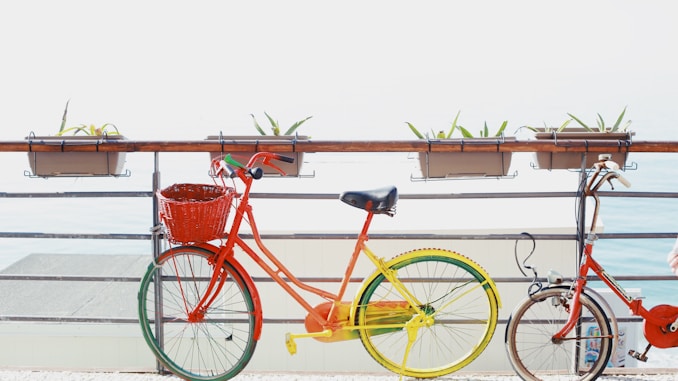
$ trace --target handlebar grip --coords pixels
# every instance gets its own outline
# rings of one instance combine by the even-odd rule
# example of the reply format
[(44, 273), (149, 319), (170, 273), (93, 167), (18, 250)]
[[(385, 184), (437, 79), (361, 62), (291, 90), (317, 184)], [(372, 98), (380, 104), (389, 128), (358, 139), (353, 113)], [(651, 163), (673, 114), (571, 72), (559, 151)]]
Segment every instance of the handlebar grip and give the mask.
[(237, 168), (245, 168), (245, 166), (233, 158), (229, 152), (223, 159), (226, 163), (231, 165)]
[(618, 177), (617, 178), (618, 181), (626, 187), (629, 188), (631, 187), (631, 183), (624, 177), (621, 174), (617, 173)]
[(294, 160), (296, 160), (292, 157), (290, 157), (278, 154), (277, 159), (278, 160), (289, 163), (294, 163)]
[(261, 179), (263, 176), (264, 172), (262, 168), (258, 167), (254, 167), (250, 169), (249, 168), (249, 173), (252, 178), (256, 180)]
[(616, 179), (622, 184), (626, 187), (629, 188), (631, 187), (631, 183), (619, 172), (620, 168), (619, 164), (611, 160), (606, 160), (605, 162), (604, 160), (605, 167), (606, 167), (616, 173)]

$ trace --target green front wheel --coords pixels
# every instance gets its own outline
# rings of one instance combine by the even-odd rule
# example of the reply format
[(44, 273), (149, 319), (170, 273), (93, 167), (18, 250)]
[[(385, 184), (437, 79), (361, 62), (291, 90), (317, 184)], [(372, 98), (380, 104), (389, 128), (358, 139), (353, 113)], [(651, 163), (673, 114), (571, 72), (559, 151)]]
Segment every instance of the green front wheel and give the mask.
[[(140, 322), (145, 340), (159, 361), (170, 371), (183, 379), (192, 381), (227, 380), (238, 374), (250, 360), (256, 345), (255, 335), (256, 317), (251, 293), (238, 269), (227, 262), (217, 269), (213, 263), (214, 252), (202, 247), (184, 246), (167, 250), (150, 266), (142, 280), (138, 296)], [(193, 310), (203, 296), (214, 271), (219, 271), (221, 284), (213, 300), (205, 310), (196, 315)]]

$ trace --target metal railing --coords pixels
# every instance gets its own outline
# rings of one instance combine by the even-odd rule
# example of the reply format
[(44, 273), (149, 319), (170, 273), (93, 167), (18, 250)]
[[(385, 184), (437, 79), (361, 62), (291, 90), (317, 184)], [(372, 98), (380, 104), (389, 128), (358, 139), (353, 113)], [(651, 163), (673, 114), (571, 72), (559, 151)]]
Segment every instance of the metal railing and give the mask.
[[(147, 191), (42, 193), (42, 192), (0, 192), (0, 199), (19, 198), (147, 198), (154, 204), (152, 209), (154, 225), (158, 225), (157, 201), (154, 196), (159, 187), (159, 153), (164, 152), (243, 151), (248, 149), (285, 151), (324, 152), (411, 152), (432, 150), (433, 146), (422, 141), (402, 142), (307, 142), (291, 145), (271, 144), (262, 141), (256, 144), (223, 143), (218, 144), (201, 141), (169, 142), (124, 141), (97, 145), (96, 149), (102, 151), (154, 152), (154, 167), (152, 189)], [(151, 242), (155, 257), (161, 251), (160, 235), (152, 233), (119, 234), (111, 233), (62, 233), (8, 232), (0, 231), (0, 238), (142, 240)], [(400, 199), (422, 200), (427, 199), (458, 199), (491, 198), (514, 199), (539, 198), (577, 198), (577, 192), (483, 192), (475, 193), (400, 194)], [(389, 240), (518, 240), (529, 238), (520, 234), (386, 234), (376, 233), (369, 236), (374, 239)], [(502, 151), (524, 152), (533, 151), (552, 151), (596, 152), (610, 145), (593, 142), (585, 146), (574, 143), (559, 145), (549, 142), (508, 142), (497, 145), (494, 149)], [(42, 275), (0, 274), (0, 281), (56, 281), (111, 282), (140, 282), (140, 276), (67, 276), (56, 274)], [(87, 322), (108, 323), (138, 323), (136, 319), (111, 317), (43, 316), (0, 316), (1, 321), (53, 321), (77, 323)], [(75, 146), (29, 145), (25, 142), (0, 142), (0, 152), (68, 150), (84, 151), (91, 150), (91, 146)], [(635, 142), (631, 145), (619, 148), (630, 152), (678, 152), (678, 142)], [(339, 194), (331, 193), (252, 193), (251, 198), (302, 199), (337, 199)], [(355, 234), (262, 234), (263, 239), (356, 239)], [(676, 238), (678, 232), (652, 232), (648, 233), (606, 233), (598, 235), (601, 239)], [(604, 197), (678, 198), (678, 192), (617, 192), (599, 192)], [(577, 234), (532, 234), (536, 240), (582, 240)], [(435, 150), (462, 150), (470, 152), (487, 150), (487, 146), (471, 146), (446, 145)], [(672, 280), (670, 276), (618, 276), (617, 280)], [(499, 277), (494, 279), (498, 283), (527, 282), (525, 278)], [(304, 281), (321, 282), (338, 282), (333, 278), (299, 278)], [(278, 322), (301, 322), (297, 319), (271, 319)], [(265, 277), (255, 278), (255, 282), (271, 282)], [(356, 278), (353, 282), (362, 281)]]

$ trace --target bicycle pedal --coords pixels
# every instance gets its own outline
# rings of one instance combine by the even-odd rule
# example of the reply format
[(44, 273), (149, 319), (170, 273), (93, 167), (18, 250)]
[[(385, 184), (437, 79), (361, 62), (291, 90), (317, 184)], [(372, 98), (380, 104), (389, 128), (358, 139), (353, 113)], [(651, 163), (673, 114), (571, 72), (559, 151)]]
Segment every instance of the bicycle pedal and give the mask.
[(291, 356), (292, 355), (296, 354), (297, 350), (296, 341), (295, 343), (294, 339), (290, 333), (287, 333), (285, 337), (285, 341), (286, 347)]
[(635, 359), (643, 362), (647, 362), (648, 358), (644, 353), (640, 353), (635, 351), (636, 350), (629, 350), (628, 354), (633, 358), (635, 358)]

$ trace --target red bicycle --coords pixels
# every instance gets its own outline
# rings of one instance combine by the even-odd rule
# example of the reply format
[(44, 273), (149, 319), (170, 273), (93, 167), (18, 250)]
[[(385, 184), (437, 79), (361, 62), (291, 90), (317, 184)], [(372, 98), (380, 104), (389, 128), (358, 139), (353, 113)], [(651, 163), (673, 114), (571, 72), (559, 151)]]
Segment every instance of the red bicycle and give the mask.
[(616, 344), (618, 335), (617, 323), (613, 312), (596, 292), (587, 287), (587, 276), (591, 271), (630, 308), (632, 313), (644, 319), (644, 334), (649, 344), (643, 352), (630, 351), (630, 355), (639, 360), (647, 361), (646, 354), (651, 347), (665, 348), (678, 347), (678, 306), (659, 305), (647, 310), (640, 299), (633, 299), (619, 284), (593, 257), (593, 246), (597, 238), (595, 232), (600, 204), (598, 191), (602, 184), (617, 180), (629, 188), (630, 184), (619, 172), (619, 165), (603, 157), (600, 162), (596, 163), (582, 193), (584, 198), (593, 197), (595, 207), (590, 228), (576, 278), (569, 284), (563, 282), (562, 276), (551, 270), (548, 275), (549, 285), (541, 290), (541, 283), (533, 283), (530, 289), (536, 289), (514, 309), (507, 326), (505, 340), (508, 357), (515, 371), (523, 380), (596, 380), (604, 370)]
[[(398, 374), (420, 378), (436, 377), (459, 370), (478, 357), (490, 341), (497, 324), (499, 297), (495, 284), (484, 270), (470, 259), (449, 250), (427, 248), (406, 252), (385, 261), (367, 246), (369, 228), (374, 215), (394, 216), (398, 193), (393, 186), (373, 190), (343, 192), (340, 200), (365, 212), (366, 216), (337, 292), (322, 290), (300, 280), (262, 242), (250, 202), (250, 192), (255, 180), (261, 178), (262, 170), (254, 165), (260, 161), (265, 165), (274, 166), (272, 160), (289, 160), (275, 153), (256, 153), (245, 166), (226, 155), (225, 161), (214, 161), (212, 171), (217, 177), (233, 180), (234, 187), (201, 186), (181, 193), (182, 202), (191, 207), (197, 198), (213, 204), (206, 214), (193, 210), (177, 215), (172, 208), (164, 208), (163, 217), (170, 243), (176, 243), (151, 263), (141, 283), (139, 294), (139, 315), (144, 337), (156, 357), (168, 369), (186, 380), (227, 380), (239, 373), (250, 360), (262, 331), (263, 311), (259, 294), (252, 278), (236, 258), (236, 247), (255, 262), (265, 273), (307, 311), (304, 333), (287, 333), (286, 342), (290, 354), (296, 353), (296, 338), (312, 338), (324, 342), (359, 339), (369, 354), (384, 367)], [(362, 252), (375, 265), (375, 271), (364, 279), (354, 299), (345, 301), (345, 294), (355, 266)], [(225, 219), (224, 204), (227, 212), (232, 203), (235, 214), (227, 235), (223, 238)], [(250, 226), (256, 250), (239, 235), (242, 226)], [(301, 292), (321, 297), (325, 301), (315, 306)], [(242, 193), (235, 190), (236, 179), (245, 185)], [(205, 234), (203, 226), (212, 228)], [(182, 229), (172, 228), (179, 223)]]

